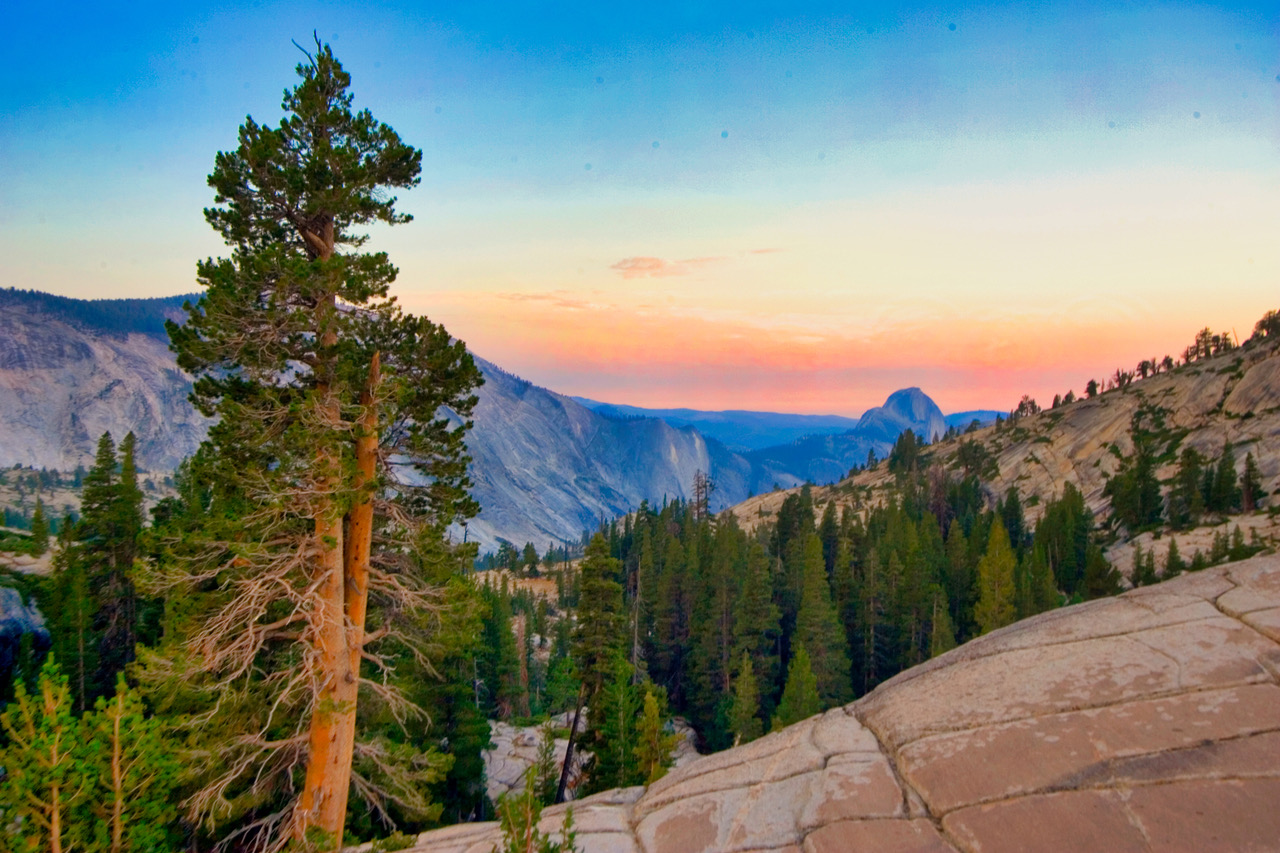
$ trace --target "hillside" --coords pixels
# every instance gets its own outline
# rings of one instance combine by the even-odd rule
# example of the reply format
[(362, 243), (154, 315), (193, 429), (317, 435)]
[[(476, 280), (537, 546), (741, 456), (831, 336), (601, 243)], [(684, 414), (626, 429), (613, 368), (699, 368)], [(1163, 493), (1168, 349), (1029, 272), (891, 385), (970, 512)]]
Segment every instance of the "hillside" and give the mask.
[[(1141, 408), (1144, 424), (1151, 424), (1157, 453), (1155, 474), (1165, 490), (1177, 471), (1177, 456), (1188, 446), (1210, 460), (1217, 460), (1227, 439), (1233, 444), (1237, 472), (1243, 472), (1247, 452), (1255, 457), (1265, 495), (1275, 496), (1280, 488), (1280, 342), (1273, 337), (1211, 358), (1202, 359), (1101, 394), (1020, 418), (1014, 423), (988, 427), (928, 447), (923, 464), (939, 464), (957, 473), (962, 467), (956, 455), (962, 442), (974, 441), (985, 449), (993, 463), (981, 480), (990, 504), (1013, 487), (1017, 489), (1031, 521), (1038, 517), (1037, 507), (1072, 484), (1081, 491), (1090, 510), (1105, 520), (1112, 513), (1105, 486), (1133, 453), (1131, 423)], [(815, 505), (834, 501), (838, 507), (854, 506), (893, 481), (884, 464), (826, 487), (814, 489)], [(754, 497), (732, 508), (741, 523), (751, 526), (777, 512), (788, 491)], [(1259, 513), (1252, 519), (1236, 517), (1231, 522), (1273, 537), (1280, 532), (1271, 513)], [(1206, 533), (1177, 533), (1181, 550), (1189, 556), (1194, 547), (1204, 547)], [(1128, 531), (1120, 528), (1113, 558), (1124, 569)], [(1154, 535), (1147, 532), (1139, 539), (1149, 547)], [(1274, 496), (1262, 506), (1273, 507)]]

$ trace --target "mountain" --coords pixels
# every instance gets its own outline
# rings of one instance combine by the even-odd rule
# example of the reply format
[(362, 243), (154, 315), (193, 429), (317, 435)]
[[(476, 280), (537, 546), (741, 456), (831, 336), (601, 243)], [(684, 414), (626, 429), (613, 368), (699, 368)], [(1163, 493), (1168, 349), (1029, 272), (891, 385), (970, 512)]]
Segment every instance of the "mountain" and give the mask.
[[(603, 412), (525, 381), (478, 357), (485, 380), (468, 443), (480, 515), (457, 533), (492, 549), (500, 539), (544, 548), (553, 541), (576, 539), (600, 520), (630, 511), (643, 502), (688, 497), (696, 471), (706, 471), (716, 484), (710, 506), (716, 511), (773, 488), (837, 481), (872, 450), (882, 458), (904, 428), (932, 437), (947, 429), (939, 409), (918, 389), (902, 390), (858, 419), (753, 413), (657, 412), (671, 418), (642, 416), (643, 410), (614, 406)], [(0, 290), (0, 465), (20, 464), (67, 470), (90, 464), (97, 437), (107, 430), (119, 440), (130, 429), (137, 435), (139, 464), (150, 470), (168, 470), (193, 453), (206, 434), (207, 423), (187, 402), (191, 381), (177, 368), (164, 333), (164, 320), (181, 318), (182, 296), (149, 300), (77, 300), (24, 291)], [(804, 425), (844, 431), (739, 452), (715, 436), (733, 437), (738, 447), (763, 442), (766, 436), (792, 435)]]
[(692, 426), (705, 436), (716, 439), (732, 450), (743, 452), (789, 443), (805, 436), (841, 433), (857, 427), (858, 419), (834, 415), (806, 415), (735, 410), (721, 411), (704, 411), (684, 408), (654, 409), (618, 404), (605, 403), (574, 396), (575, 401), (596, 412), (613, 419), (656, 418), (676, 427)]
[[(180, 319), (183, 296), (157, 300), (77, 300), (18, 290), (0, 290), (0, 466), (17, 464), (66, 470), (91, 464), (97, 437), (108, 431), (118, 440), (131, 429), (137, 437), (139, 465), (150, 470), (170, 470), (195, 451), (207, 433), (207, 422), (187, 402), (191, 382), (177, 367), (164, 332), (165, 319)], [(633, 510), (640, 502), (687, 497), (696, 471), (708, 471), (719, 485), (711, 504), (718, 510), (768, 486), (745, 458), (691, 428), (678, 428), (656, 419), (618, 420), (599, 415), (574, 401), (515, 377), (483, 359), (476, 359), (485, 378), (468, 444), (481, 512), (464, 534), (491, 549), (501, 537), (520, 544), (530, 540), (543, 549), (551, 541), (577, 538), (601, 519)], [(783, 476), (784, 486), (801, 480)]]
[(187, 402), (190, 382), (177, 367), (164, 332), (163, 320), (181, 316), (182, 296), (158, 299), (84, 301), (13, 289), (0, 291), (0, 463), (69, 470), (90, 462), (98, 436), (109, 430), (118, 441), (132, 428), (138, 440), (138, 458), (143, 466), (157, 470), (171, 469), (194, 452), (205, 436), (206, 422)]
[[(737, 502), (761, 488), (759, 475), (745, 458), (691, 427), (677, 428), (657, 418), (616, 419), (604, 416), (563, 395), (544, 389), (477, 358), (486, 383), (481, 389), (468, 445), (473, 457), (474, 494), (483, 510), (469, 525), (467, 535), (491, 547), (500, 537), (519, 545), (531, 540), (541, 551), (550, 541), (577, 540), (583, 530), (635, 508), (644, 500), (660, 504), (664, 499), (688, 497), (696, 471), (708, 472), (718, 485), (711, 503), (716, 510)], [(800, 482), (788, 477), (788, 486)]]
[(751, 462), (765, 470), (788, 474), (802, 481), (825, 484), (842, 480), (854, 466), (866, 463), (870, 452), (874, 452), (879, 459), (887, 456), (898, 436), (909, 428), (926, 441), (936, 440), (947, 432), (947, 424), (941, 411), (933, 401), (917, 387), (893, 392), (883, 406), (873, 408), (864, 413), (853, 429), (839, 434), (805, 437), (786, 445), (754, 451), (745, 455)]

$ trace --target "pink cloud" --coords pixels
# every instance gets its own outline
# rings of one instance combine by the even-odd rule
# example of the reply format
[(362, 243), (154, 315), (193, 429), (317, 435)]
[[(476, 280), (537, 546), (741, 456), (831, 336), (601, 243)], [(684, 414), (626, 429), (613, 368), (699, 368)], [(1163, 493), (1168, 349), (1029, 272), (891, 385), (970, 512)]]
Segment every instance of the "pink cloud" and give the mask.
[(619, 271), (624, 278), (665, 277), (687, 275), (706, 265), (724, 260), (720, 257), (702, 257), (674, 261), (648, 256), (636, 256), (622, 259), (609, 268)]

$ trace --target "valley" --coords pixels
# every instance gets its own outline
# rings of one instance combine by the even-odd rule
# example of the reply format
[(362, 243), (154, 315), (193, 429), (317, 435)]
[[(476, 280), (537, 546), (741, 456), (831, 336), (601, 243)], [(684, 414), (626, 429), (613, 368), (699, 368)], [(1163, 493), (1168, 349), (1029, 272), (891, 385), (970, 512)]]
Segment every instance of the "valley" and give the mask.
[[(914, 429), (925, 439), (944, 434), (949, 426), (940, 409), (919, 389), (902, 390), (858, 419), (754, 413), (667, 413), (595, 404), (593, 408), (522, 379), (476, 356), (484, 380), (467, 443), (479, 515), (451, 534), (491, 552), (503, 539), (519, 547), (530, 541), (540, 550), (575, 541), (602, 521), (636, 509), (640, 503), (689, 498), (695, 474), (702, 471), (715, 483), (710, 506), (717, 511), (774, 488), (837, 481), (873, 452), (883, 459), (902, 429)], [(163, 336), (163, 321), (180, 318), (183, 295), (159, 300), (109, 300), (99, 303), (0, 289), (0, 466), (20, 465), (68, 473), (92, 460), (93, 446), (104, 430), (119, 438), (132, 429), (138, 437), (139, 464), (161, 479), (194, 452), (207, 433), (208, 423), (187, 401), (191, 383), (178, 368)], [(716, 434), (742, 444), (799, 436), (779, 445), (733, 449)], [(708, 423), (740, 423), (725, 433), (709, 427)], [(817, 427), (841, 430), (818, 435), (800, 432)], [(742, 438), (742, 429), (756, 435), (754, 441)]]

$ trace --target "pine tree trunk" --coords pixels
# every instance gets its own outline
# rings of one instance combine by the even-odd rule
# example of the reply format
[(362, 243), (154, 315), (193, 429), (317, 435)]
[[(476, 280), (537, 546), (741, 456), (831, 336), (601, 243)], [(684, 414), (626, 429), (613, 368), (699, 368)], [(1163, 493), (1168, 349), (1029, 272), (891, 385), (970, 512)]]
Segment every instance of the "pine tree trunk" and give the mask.
[(354, 485), (360, 497), (347, 516), (345, 537), (343, 519), (316, 519), (316, 538), (323, 548), (318, 568), (326, 577), (318, 592), (319, 608), (323, 610), (318, 647), (323, 683), (322, 695), (311, 722), (307, 770), (294, 833), (301, 841), (312, 826), (322, 831), (334, 851), (341, 848), (349, 791), (354, 746), (359, 672), (364, 640), (373, 522), (372, 495), (365, 490), (376, 476), (378, 433), (375, 394), (381, 378), (379, 354), (375, 353), (361, 400), (363, 410), (358, 423), (355, 450), (357, 475)]
[(555, 798), (554, 804), (564, 803), (568, 780), (572, 764), (574, 749), (582, 711), (587, 695), (587, 688), (585, 682), (581, 686), (570, 731), (568, 737), (565, 756)]
[(315, 602), (316, 664), (321, 685), (310, 723), (307, 764), (304, 785), (295, 816), (295, 837), (302, 842), (313, 827), (326, 835), (324, 843), (334, 850), (340, 849), (353, 743), (345, 734), (354, 727), (344, 725), (346, 715), (354, 718), (357, 681), (355, 673), (349, 671), (344, 590), (343, 531), (342, 517), (326, 513), (315, 520), (315, 535), (318, 545), (315, 568), (319, 583)]

